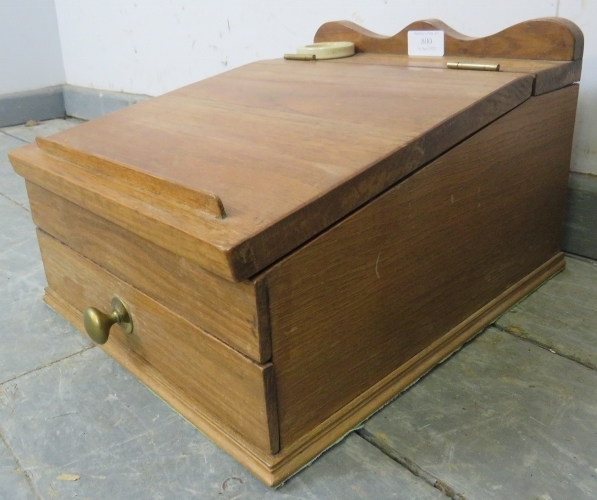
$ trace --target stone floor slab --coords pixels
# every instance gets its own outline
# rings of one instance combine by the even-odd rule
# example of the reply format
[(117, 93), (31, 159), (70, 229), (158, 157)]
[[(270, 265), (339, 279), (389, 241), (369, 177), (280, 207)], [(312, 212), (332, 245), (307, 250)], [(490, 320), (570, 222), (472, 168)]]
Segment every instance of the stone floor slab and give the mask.
[(88, 347), (92, 343), (44, 304), (42, 299), (46, 282), (31, 215), (15, 203), (0, 196), (0, 383), (12, 379), (37, 368), (54, 362)]
[(23, 145), (26, 144), (26, 141), (20, 139), (6, 134), (1, 131), (4, 130), (0, 128), (0, 161), (7, 161), (7, 155), (11, 150)]
[[(30, 213), (17, 203), (5, 197), (0, 196), (0, 264), (2, 268), (13, 272), (18, 269), (12, 266), (41, 266), (41, 257), (37, 242), (35, 228)], [(45, 286), (45, 281), (38, 283)]]
[(29, 210), (29, 204), (26, 192), (24, 179), (17, 175), (14, 171), (9, 161), (7, 156), (10, 151), (26, 144), (26, 142), (7, 135), (0, 132), (0, 195), (1, 195)]
[(30, 207), (25, 185), (24, 179), (14, 173), (10, 165), (0, 163), (0, 196), (4, 197), (14, 202), (29, 212)]
[(19, 466), (11, 452), (2, 439), (0, 434), (0, 499), (13, 500), (34, 500), (36, 497), (25, 473)]
[(366, 423), (365, 429), (387, 446), (412, 460), (426, 471), (440, 478), (469, 500), (516, 498), (527, 499), (594, 499), (597, 492), (597, 400), (595, 396), (597, 372), (492, 327), (432, 372)]
[(0, 128), (0, 132), (22, 140), (28, 142), (33, 142), (37, 136), (41, 136), (45, 137), (67, 129), (79, 124), (84, 123), (84, 121), (74, 118), (68, 118), (64, 119), (56, 119), (39, 122), (36, 126), (28, 126), (22, 125)]
[(521, 337), (529, 339), (590, 367), (597, 368), (597, 262), (567, 256), (565, 269), (559, 274), (500, 318), (497, 323), (499, 327)]
[[(123, 499), (140, 498), (163, 499), (339, 499), (445, 499), (441, 492), (414, 476), (357, 435), (351, 435), (277, 490), (269, 489), (125, 371), (97, 347), (84, 352), (0, 386), (0, 425), (8, 442), (29, 474), (39, 496), (44, 499), (98, 498)], [(56, 478), (63, 474), (79, 475), (78, 481), (62, 481)]]

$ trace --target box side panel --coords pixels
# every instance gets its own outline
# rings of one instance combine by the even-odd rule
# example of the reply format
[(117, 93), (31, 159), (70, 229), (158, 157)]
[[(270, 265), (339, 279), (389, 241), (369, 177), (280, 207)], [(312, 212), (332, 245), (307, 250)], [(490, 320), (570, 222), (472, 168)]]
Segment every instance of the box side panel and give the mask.
[(269, 270), (265, 277), (269, 287), (274, 368), (276, 373), (282, 451), (394, 370), (559, 253), (577, 95), (577, 85), (532, 98), (365, 206)]
[(33, 218), (36, 225), (82, 255), (99, 265), (126, 282), (131, 284), (169, 309), (258, 362), (267, 362), (271, 355), (270, 340), (266, 312), (259, 308), (255, 285), (249, 282), (231, 282), (204, 270), (201, 266), (155, 244), (55, 194), (28, 181), (27, 186)]
[[(90, 305), (109, 314), (111, 297), (117, 296), (125, 303), (133, 319), (134, 328), (131, 334), (124, 333), (117, 325), (111, 328), (107, 350), (129, 351), (130, 355), (121, 356), (117, 361), (135, 364), (135, 370), (155, 370), (180, 394), (184, 395), (187, 404), (196, 407), (199, 412), (232, 434), (241, 436), (265, 455), (276, 452), (278, 448), (278, 436), (274, 389), (271, 381), (272, 373), (271, 364), (258, 365), (203, 331), (42, 231), (38, 229), (38, 236), (50, 292), (81, 314)], [(74, 325), (81, 329), (82, 324), (78, 323)]]

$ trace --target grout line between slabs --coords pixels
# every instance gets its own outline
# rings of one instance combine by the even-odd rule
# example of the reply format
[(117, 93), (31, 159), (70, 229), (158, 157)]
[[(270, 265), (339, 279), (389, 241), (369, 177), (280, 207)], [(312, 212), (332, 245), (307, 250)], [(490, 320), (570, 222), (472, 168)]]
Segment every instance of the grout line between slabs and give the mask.
[(579, 359), (574, 356), (565, 354), (557, 351), (552, 347), (534, 339), (528, 338), (520, 335), (508, 329), (501, 326), (494, 322), (493, 326), (501, 331), (521, 340), (532, 344), (543, 349), (547, 350), (552, 353), (571, 361), (576, 363), (584, 367), (593, 371), (597, 371), (597, 367), (589, 363), (583, 361)]
[(564, 252), (566, 258), (570, 258), (576, 260), (588, 263), (595, 264), (597, 263), (597, 260), (577, 254), (566, 252)]
[(16, 376), (12, 378), (6, 380), (0, 383), (0, 388), (4, 385), (36, 372), (54, 365), (72, 357), (79, 355), (97, 346), (91, 345), (81, 350), (59, 359), (53, 361), (44, 365), (35, 368), (29, 371)]
[(17, 136), (13, 135), (9, 133), (4, 130), (0, 129), (0, 133), (4, 134), (5, 135), (14, 139), (16, 139), (24, 143), (25, 144), (29, 144), (29, 141), (23, 139)]
[(43, 500), (36, 489), (31, 476), (28, 470), (23, 467), (18, 457), (14, 452), (7, 440), (1, 427), (0, 428), (0, 441), (2, 441), (12, 456), (17, 466), (19, 471), (25, 476), (25, 479), (35, 497), (39, 500)]
[(428, 484), (437, 489), (453, 500), (467, 500), (463, 494), (457, 492), (445, 482), (430, 473), (422, 468), (414, 462), (406, 457), (401, 455), (395, 450), (364, 428), (360, 428), (355, 432), (361, 437), (394, 461)]
[(30, 212), (30, 210), (25, 206), (21, 204), (4, 194), (0, 192), (0, 196), (1, 196), (13, 203), (19, 207), (27, 211), (28, 212)]

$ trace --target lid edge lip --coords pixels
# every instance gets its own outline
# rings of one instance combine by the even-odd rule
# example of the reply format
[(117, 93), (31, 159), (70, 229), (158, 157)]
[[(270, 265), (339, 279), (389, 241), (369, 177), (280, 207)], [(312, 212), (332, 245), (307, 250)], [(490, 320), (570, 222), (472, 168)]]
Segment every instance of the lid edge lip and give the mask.
[(110, 159), (101, 154), (89, 153), (60, 141), (56, 136), (45, 137), (37, 136), (35, 142), (39, 149), (46, 154), (69, 163), (85, 170), (91, 170), (100, 175), (117, 178), (118, 182), (113, 185), (122, 187), (123, 192), (135, 193), (142, 199), (151, 198), (154, 203), (167, 206), (179, 205), (182, 210), (188, 209), (201, 212), (216, 219), (226, 219), (226, 211), (221, 198), (216, 194), (204, 189), (190, 188), (159, 176), (142, 170), (133, 165), (127, 164)]

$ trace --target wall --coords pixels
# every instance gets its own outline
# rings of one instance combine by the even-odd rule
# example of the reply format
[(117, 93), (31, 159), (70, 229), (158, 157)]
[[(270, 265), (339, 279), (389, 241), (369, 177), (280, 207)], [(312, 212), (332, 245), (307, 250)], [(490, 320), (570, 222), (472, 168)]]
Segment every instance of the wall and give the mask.
[(597, 0), (561, 0), (559, 7), (559, 15), (575, 22), (583, 31), (585, 38), (585, 49), (583, 59), (583, 67), (573, 149), (571, 169), (575, 171), (597, 175)]
[(494, 12), (474, 0), (409, 2), (389, 0), (304, 0), (300, 2), (280, 2), (276, 0), (204, 0), (200, 2), (185, 0), (90, 0), (56, 0), (66, 74), (68, 84), (111, 90), (156, 95), (254, 60), (279, 57), (285, 52), (293, 52), (296, 46), (309, 42), (320, 25), (329, 20), (349, 19), (381, 33), (392, 34), (413, 20), (432, 17), (441, 18), (455, 28), (474, 35), (486, 34), (528, 18), (556, 15), (556, 0), (504, 0)]
[(62, 58), (54, 0), (0, 0), (0, 95), (31, 90), (63, 84), (65, 80), (65, 75)]
[(274, 0), (204, 0), (200, 2), (185, 0), (55, 0), (67, 82), (73, 85), (142, 94), (157, 95), (254, 60), (279, 57), (285, 52), (293, 52), (296, 46), (309, 42), (320, 25), (328, 20), (349, 19), (381, 34), (393, 34), (411, 21), (427, 18), (440, 18), (462, 33), (477, 36), (487, 35), (526, 19), (559, 15), (568, 17), (585, 29), (586, 43), (583, 81), (572, 169), (597, 174), (597, 125), (597, 37), (597, 0), (505, 0), (493, 3), (470, 0), (424, 0), (415, 2), (402, 0), (307, 0), (300, 2), (281, 2)]

